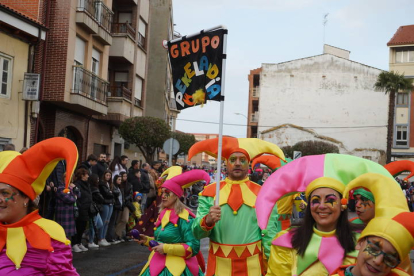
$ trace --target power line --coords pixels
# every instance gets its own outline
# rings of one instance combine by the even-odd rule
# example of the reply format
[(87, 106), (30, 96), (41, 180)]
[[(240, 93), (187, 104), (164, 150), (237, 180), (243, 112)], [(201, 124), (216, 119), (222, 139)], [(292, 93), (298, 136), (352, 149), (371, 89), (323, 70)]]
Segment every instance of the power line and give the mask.
[[(350, 127), (338, 126), (326, 127), (322, 126), (316, 127), (301, 127), (306, 129), (307, 128), (335, 128), (344, 129), (363, 128), (374, 128), (387, 127), (387, 125), (380, 125), (376, 126), (356, 126)], [(175, 120), (184, 121), (193, 122), (211, 124), (220, 124), (217, 122), (201, 121), (197, 120), (181, 119), (176, 118), (178, 119)], [(257, 125), (252, 125), (228, 123), (224, 123), (224, 125), (237, 126), (241, 126), (245, 127), (250, 126), (259, 126)], [(277, 126), (266, 126), (260, 125), (260, 127), (266, 127), (270, 128), (275, 127)]]

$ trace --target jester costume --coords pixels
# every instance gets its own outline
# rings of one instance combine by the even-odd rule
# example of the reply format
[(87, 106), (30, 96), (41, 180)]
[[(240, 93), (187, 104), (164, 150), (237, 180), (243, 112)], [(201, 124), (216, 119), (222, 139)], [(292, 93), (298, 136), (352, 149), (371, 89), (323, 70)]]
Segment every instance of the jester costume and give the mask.
[[(352, 274), (352, 269), (353, 269), (355, 265), (344, 265), (346, 266), (342, 266), (331, 276), (354, 276), (353, 272)], [(390, 273), (385, 276), (406, 276), (411, 274), (408, 274), (404, 271), (398, 268), (394, 268), (396, 269), (392, 269)]]
[[(162, 210), (155, 224), (154, 233), (154, 237), (148, 237), (145, 245), (150, 246), (150, 241), (153, 240), (163, 244), (164, 255), (154, 251), (151, 252), (147, 263), (142, 270), (140, 275), (149, 276), (161, 275), (166, 276), (174, 275), (191, 276), (203, 275), (196, 255), (203, 257), (199, 254), (200, 242), (193, 235), (191, 229), (195, 216), (192, 212), (186, 209), (177, 214), (174, 209), (166, 209)], [(207, 173), (201, 170), (194, 170), (181, 174), (179, 167), (171, 167), (161, 176), (168, 175), (167, 180), (161, 187), (165, 188), (177, 195), (179, 200), (183, 193), (183, 188), (187, 188), (199, 180), (203, 180), (208, 183), (210, 179)]]
[[(37, 210), (28, 214), (19, 221), (11, 224), (0, 223), (0, 275), (78, 275), (72, 264), (72, 254), (69, 240), (67, 240), (63, 228), (56, 222), (42, 218)], [(65, 138), (53, 138), (41, 142), (35, 145), (22, 154), (12, 151), (0, 152), (0, 183), (5, 183), (19, 190), (33, 200), (43, 191), (46, 179), (60, 160), (66, 160), (66, 187), (65, 192), (70, 192), (67, 188), (78, 158), (77, 148), (73, 142)]]
[[(247, 176), (244, 180), (235, 181), (228, 178), (220, 182), (219, 205), (221, 209), (221, 220), (211, 227), (207, 226), (205, 219), (214, 203), (216, 195), (216, 183), (207, 186), (199, 197), (199, 205), (196, 218), (192, 227), (195, 237), (199, 238), (210, 237), (208, 264), (206, 275), (218, 275), (222, 276), (239, 275), (247, 275), (251, 276), (264, 275), (265, 271), (264, 253), (269, 254), (269, 245), (271, 240), (280, 228), (278, 221), (277, 209), (275, 208), (272, 222), (272, 231), (262, 232), (258, 226), (255, 211), (256, 198), (262, 186), (250, 181)], [(223, 158), (228, 159), (232, 153), (239, 152), (244, 154), (249, 160), (261, 154), (266, 153), (274, 154), (284, 159), (283, 152), (274, 144), (257, 139), (245, 138), (238, 139), (229, 137), (223, 137), (223, 147), (222, 152)], [(205, 152), (213, 156), (217, 155), (217, 149), (218, 139), (211, 139), (198, 142), (189, 149), (189, 160), (197, 153)]]
[[(379, 172), (392, 180), (392, 176), (383, 167), (376, 163), (357, 157), (338, 154), (324, 154), (326, 155), (307, 156), (296, 160), (284, 166), (270, 176), (264, 184), (258, 196), (256, 204), (256, 210), (259, 226), (263, 229), (270, 230), (268, 222), (271, 216), (272, 209), (279, 199), (298, 192), (305, 192), (308, 200), (312, 192), (319, 188), (330, 188), (344, 195), (345, 185), (358, 176), (367, 172)], [(297, 254), (296, 250), (292, 245), (293, 231), (283, 231), (273, 240), (272, 245), (267, 275), (287, 276), (300, 275), (306, 276), (327, 275), (334, 272), (339, 266), (354, 263), (358, 251), (345, 252), (336, 236), (336, 231), (328, 232), (323, 232), (314, 227), (312, 236), (303, 256)], [(353, 234), (358, 237), (357, 233)]]

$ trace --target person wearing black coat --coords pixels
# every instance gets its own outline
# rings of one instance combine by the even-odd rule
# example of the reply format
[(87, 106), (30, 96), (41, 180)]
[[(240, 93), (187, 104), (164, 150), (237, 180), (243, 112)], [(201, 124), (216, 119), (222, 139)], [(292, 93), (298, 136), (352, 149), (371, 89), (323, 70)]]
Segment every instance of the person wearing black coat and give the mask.
[(98, 243), (99, 246), (108, 246), (110, 243), (106, 239), (108, 229), (113, 211), (115, 199), (114, 201), (113, 187), (112, 178), (112, 173), (110, 170), (106, 170), (103, 175), (103, 176), (99, 185), (99, 190), (104, 200), (101, 210), (100, 214), (103, 224), (103, 226), (98, 237), (102, 238)]
[(141, 174), (140, 170), (138, 169), (134, 169), (130, 168), (128, 174), (127, 180), (132, 186), (133, 192), (141, 192), (143, 189), (143, 187), (140, 180)]
[[(90, 207), (92, 203), (92, 194), (88, 182), (89, 174), (87, 170), (83, 168), (81, 168), (76, 171), (75, 176), (76, 180), (74, 183), (79, 189), (80, 195), (77, 199), (76, 203), (79, 211), (79, 215), (76, 219), (76, 227), (77, 233), (74, 237), (72, 242), (74, 250), (74, 252), (88, 251), (88, 249), (82, 245), (81, 241), (82, 239), (82, 235), (86, 228), (87, 224), (89, 220), (89, 215)], [(79, 247), (80, 251), (78, 249)]]
[(125, 234), (126, 225), (128, 222), (130, 212), (134, 212), (135, 208), (133, 204), (131, 203), (133, 202), (132, 195), (133, 194), (132, 190), (132, 186), (127, 180), (127, 173), (125, 172), (121, 172), (120, 175), (122, 180), (120, 189), (122, 194), (122, 209), (119, 214), (116, 227), (115, 232), (118, 237), (118, 238), (122, 240), (126, 235)]
[(141, 173), (141, 178), (140, 178), (142, 186), (142, 190), (140, 191), (139, 192), (143, 194), (141, 201), (142, 210), (144, 211), (146, 208), (147, 197), (149, 192), (150, 192), (150, 188), (151, 186), (149, 177), (150, 177), (148, 173), (151, 168), (149, 164), (148, 163), (144, 163), (142, 166)]
[[(101, 218), (100, 213), (102, 206), (105, 202), (105, 200), (100, 192), (99, 187), (99, 179), (96, 174), (92, 174), (89, 178), (90, 187), (92, 195), (92, 202), (90, 210), (89, 233), (89, 241), (88, 248), (97, 248), (100, 246), (94, 243), (95, 233), (97, 233), (99, 241), (102, 241), (103, 237), (100, 234), (103, 227), (103, 223)], [(103, 243), (105, 242), (97, 242), (99, 243)]]
[(114, 198), (114, 202), (113, 211), (110, 220), (107, 233), (106, 235), (106, 239), (109, 243), (114, 244), (121, 242), (117, 240), (115, 232), (115, 227), (120, 213), (122, 209), (122, 205), (123, 201), (122, 194), (120, 188), (122, 180), (121, 176), (116, 174), (113, 178), (113, 184), (112, 193)]
[(92, 173), (97, 175), (100, 178), (98, 179), (102, 179), (103, 176), (106, 170), (108, 170), (108, 166), (106, 163), (106, 154), (102, 153), (101, 153), (99, 157), (99, 159), (96, 164), (92, 168)]

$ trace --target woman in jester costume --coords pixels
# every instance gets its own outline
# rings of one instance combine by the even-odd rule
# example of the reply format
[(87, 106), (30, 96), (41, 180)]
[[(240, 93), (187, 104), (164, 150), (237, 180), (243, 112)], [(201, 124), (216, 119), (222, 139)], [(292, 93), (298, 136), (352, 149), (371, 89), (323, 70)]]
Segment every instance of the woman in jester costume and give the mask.
[(70, 242), (66, 237), (64, 230), (60, 225), (53, 221), (42, 218), (36, 209), (33, 201), (44, 189), (46, 179), (60, 160), (66, 160), (66, 189), (63, 191), (69, 193), (68, 186), (78, 158), (78, 152), (74, 143), (67, 138), (52, 138), (36, 144), (22, 154), (14, 151), (4, 151), (0, 153), (0, 275), (20, 276), (25, 275), (78, 275), (72, 264), (72, 255)]
[[(172, 177), (173, 173), (169, 174), (166, 181), (162, 185), (162, 202), (160, 208), (160, 214), (155, 224), (154, 233), (154, 237), (149, 237), (141, 234), (140, 243), (150, 247), (152, 251), (147, 262), (140, 275), (151, 276), (159, 275), (166, 276), (175, 275), (192, 276), (203, 275), (196, 256), (199, 252), (200, 243), (192, 234), (191, 228), (195, 215), (190, 211), (186, 207), (179, 199), (183, 194), (183, 190), (198, 181), (203, 180), (208, 183), (210, 180), (209, 176), (204, 170), (193, 170), (176, 176)], [(180, 172), (171, 166), (170, 172)]]
[(375, 218), (371, 220), (362, 232), (357, 245), (359, 253), (355, 264), (342, 266), (332, 275), (339, 276), (395, 276), (412, 275), (412, 273), (408, 273), (400, 268), (402, 260), (406, 259), (411, 249), (414, 245), (414, 214), (409, 212), (404, 196), (398, 183), (397, 182), (382, 175), (373, 173), (368, 173), (360, 176), (349, 183), (344, 192), (346, 196), (351, 189), (362, 187), (371, 191), (376, 200), (375, 209)]
[[(210, 237), (210, 245), (206, 276), (214, 275), (227, 276), (233, 275), (254, 276), (265, 274), (265, 258), (263, 253), (269, 254), (269, 242), (280, 229), (280, 224), (278, 220), (277, 208), (274, 208), (271, 231), (262, 233), (258, 226), (255, 211), (256, 198), (260, 190), (261, 186), (249, 180), (248, 175), (249, 161), (255, 157), (265, 153), (272, 154), (284, 159), (284, 155), (280, 148), (271, 143), (254, 138), (241, 138), (223, 137), (222, 144), (222, 157), (227, 160), (227, 178), (220, 182), (219, 206), (215, 206), (216, 188), (216, 183), (208, 185), (200, 195), (196, 219), (192, 227), (195, 237), (200, 239), (206, 237)], [(189, 160), (198, 153), (205, 152), (215, 157), (218, 152), (218, 139), (209, 139), (194, 144), (189, 151)]]
[(305, 192), (308, 203), (303, 221), (300, 227), (281, 232), (273, 239), (267, 275), (287, 276), (300, 275), (306, 276), (327, 275), (334, 272), (340, 265), (354, 263), (357, 253), (355, 246), (358, 234), (352, 231), (351, 225), (348, 221), (346, 205), (341, 199), (347, 183), (360, 175), (369, 172), (376, 172), (393, 179), (386, 169), (380, 165), (368, 160), (352, 156), (337, 154), (326, 154), (299, 158), (281, 168), (268, 178), (258, 196), (256, 204), (256, 211), (259, 225), (263, 230), (273, 226), (268, 224), (272, 208), (281, 197), (300, 192)]

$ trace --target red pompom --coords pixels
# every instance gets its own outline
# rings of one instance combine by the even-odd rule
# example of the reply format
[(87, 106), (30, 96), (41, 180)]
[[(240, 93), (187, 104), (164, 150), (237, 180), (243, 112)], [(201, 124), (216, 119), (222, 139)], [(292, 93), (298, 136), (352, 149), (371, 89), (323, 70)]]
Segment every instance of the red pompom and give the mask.
[(346, 198), (342, 198), (341, 201), (341, 205), (347, 205), (348, 204), (348, 200)]

